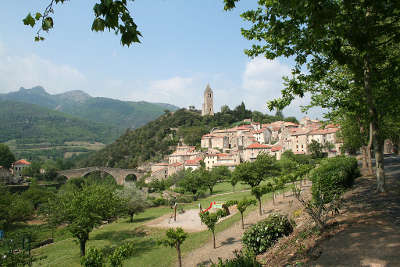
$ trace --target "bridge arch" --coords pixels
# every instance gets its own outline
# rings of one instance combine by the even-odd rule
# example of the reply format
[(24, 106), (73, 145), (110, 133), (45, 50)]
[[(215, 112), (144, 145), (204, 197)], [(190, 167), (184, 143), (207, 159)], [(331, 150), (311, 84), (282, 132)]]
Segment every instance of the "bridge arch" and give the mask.
[(136, 176), (135, 182), (143, 176), (144, 172), (140, 170), (136, 169), (122, 169), (118, 168), (100, 167), (88, 167), (86, 168), (75, 169), (60, 171), (58, 173), (59, 175), (64, 176), (68, 179), (79, 177), (83, 177), (91, 173), (96, 171), (100, 171), (108, 174), (114, 178), (116, 180), (117, 184), (122, 185), (125, 183), (125, 179), (130, 175), (134, 175), (135, 178)]

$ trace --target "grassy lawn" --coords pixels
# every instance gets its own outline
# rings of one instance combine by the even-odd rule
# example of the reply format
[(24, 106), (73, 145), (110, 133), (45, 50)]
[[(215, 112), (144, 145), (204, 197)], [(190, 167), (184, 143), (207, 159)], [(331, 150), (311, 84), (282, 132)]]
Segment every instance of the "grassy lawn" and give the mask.
[[(133, 241), (136, 245), (135, 255), (124, 262), (124, 266), (173, 266), (176, 261), (176, 253), (175, 249), (162, 247), (156, 241), (165, 236), (165, 229), (150, 228), (143, 225), (144, 223), (171, 212), (170, 207), (158, 207), (148, 209), (143, 213), (136, 216), (134, 223), (128, 223), (126, 219), (122, 219), (117, 222), (107, 225), (93, 231), (90, 235), (90, 239), (87, 244), (87, 248), (92, 247), (105, 248), (118, 246), (127, 241)], [(78, 243), (72, 238), (69, 238), (35, 250), (34, 249), (33, 254), (48, 257), (38, 262), (35, 262), (34, 266), (56, 266), (60, 264), (64, 266), (80, 266), (79, 247)], [(200, 246), (212, 239), (210, 231), (201, 231), (203, 232), (191, 233), (181, 248), (184, 255)], [(209, 205), (211, 201), (226, 201), (234, 199), (239, 199), (245, 196), (250, 196), (250, 191), (245, 192), (237, 192), (230, 194), (215, 196), (210, 196), (190, 204), (185, 204), (184, 209), (198, 208), (198, 202), (202, 204), (203, 208)], [(240, 219), (240, 214), (235, 215), (219, 223), (216, 228), (217, 233), (227, 229)], [(232, 186), (228, 183), (219, 184), (217, 193), (224, 193), (232, 191)], [(245, 186), (237, 184), (236, 191), (247, 189)], [(263, 196), (264, 201), (271, 197), (271, 194)]]

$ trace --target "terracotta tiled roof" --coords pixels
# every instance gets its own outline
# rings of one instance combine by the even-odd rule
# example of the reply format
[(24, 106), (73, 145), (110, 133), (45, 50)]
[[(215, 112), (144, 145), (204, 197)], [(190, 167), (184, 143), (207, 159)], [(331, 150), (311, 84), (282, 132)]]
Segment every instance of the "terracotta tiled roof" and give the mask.
[(271, 148), (271, 151), (274, 152), (282, 150), (282, 146), (275, 146)]
[(152, 166), (167, 166), (170, 164), (162, 162), (160, 163), (156, 163)]
[(268, 149), (272, 147), (269, 145), (262, 144), (258, 143), (254, 143), (250, 145), (246, 148), (249, 149)]
[(187, 160), (185, 161), (185, 165), (199, 165), (201, 160), (202, 160), (202, 157), (199, 157), (191, 160)]
[(168, 166), (173, 167), (177, 167), (182, 165), (184, 163), (178, 162), (171, 164)]
[(24, 159), (22, 159), (17, 161), (13, 164), (16, 165), (30, 165), (31, 163)]
[(325, 134), (334, 133), (338, 131), (340, 129), (336, 128), (329, 128), (327, 129), (320, 129), (312, 130), (310, 133), (310, 135), (321, 135)]

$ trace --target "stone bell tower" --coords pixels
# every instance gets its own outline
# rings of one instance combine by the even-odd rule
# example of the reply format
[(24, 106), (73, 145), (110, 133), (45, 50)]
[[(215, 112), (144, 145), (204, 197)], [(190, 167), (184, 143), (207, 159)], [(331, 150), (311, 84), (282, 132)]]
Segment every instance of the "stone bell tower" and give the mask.
[(213, 116), (214, 115), (213, 106), (213, 92), (210, 87), (208, 83), (207, 86), (204, 92), (204, 102), (202, 108), (202, 116), (209, 115)]

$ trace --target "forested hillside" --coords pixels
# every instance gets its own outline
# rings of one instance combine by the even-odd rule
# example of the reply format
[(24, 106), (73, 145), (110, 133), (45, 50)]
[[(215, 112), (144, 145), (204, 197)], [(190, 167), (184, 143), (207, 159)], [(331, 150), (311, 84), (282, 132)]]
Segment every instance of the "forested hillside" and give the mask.
[(13, 92), (6, 94), (0, 94), (0, 99), (15, 101), (39, 105), (39, 106), (63, 112), (84, 119), (116, 127), (121, 135), (127, 128), (137, 128), (158, 117), (163, 114), (165, 109), (173, 111), (179, 108), (170, 104), (158, 103), (152, 103), (141, 101), (137, 102), (127, 101), (122, 101), (108, 98), (98, 97), (93, 97), (82, 91), (76, 90), (54, 95), (47, 93), (43, 87), (38, 86), (31, 89), (26, 89), (21, 87), (19, 91)]
[(87, 158), (78, 162), (78, 166), (105, 166), (114, 167), (133, 168), (148, 160), (156, 161), (161, 159), (166, 155), (171, 153), (174, 146), (178, 144), (180, 138), (183, 138), (185, 144), (199, 146), (202, 135), (209, 132), (212, 128), (219, 127), (228, 127), (237, 122), (247, 118), (251, 118), (255, 121), (263, 123), (267, 123), (278, 120), (296, 121), (296, 117), (284, 118), (280, 112), (275, 116), (266, 115), (256, 111), (246, 110), (244, 103), (231, 110), (226, 106), (222, 108), (222, 112), (216, 113), (215, 116), (201, 116), (200, 112), (181, 109), (175, 112), (169, 112), (140, 128), (133, 130), (128, 130), (112, 144), (97, 152), (89, 154)]
[(51, 144), (62, 144), (69, 141), (84, 141), (109, 143), (117, 137), (118, 133), (114, 128), (99, 123), (95, 123), (58, 112), (34, 105), (20, 102), (4, 101), (0, 100), (0, 142), (4, 142), (15, 139), (17, 143), (22, 144), (48, 143)]

